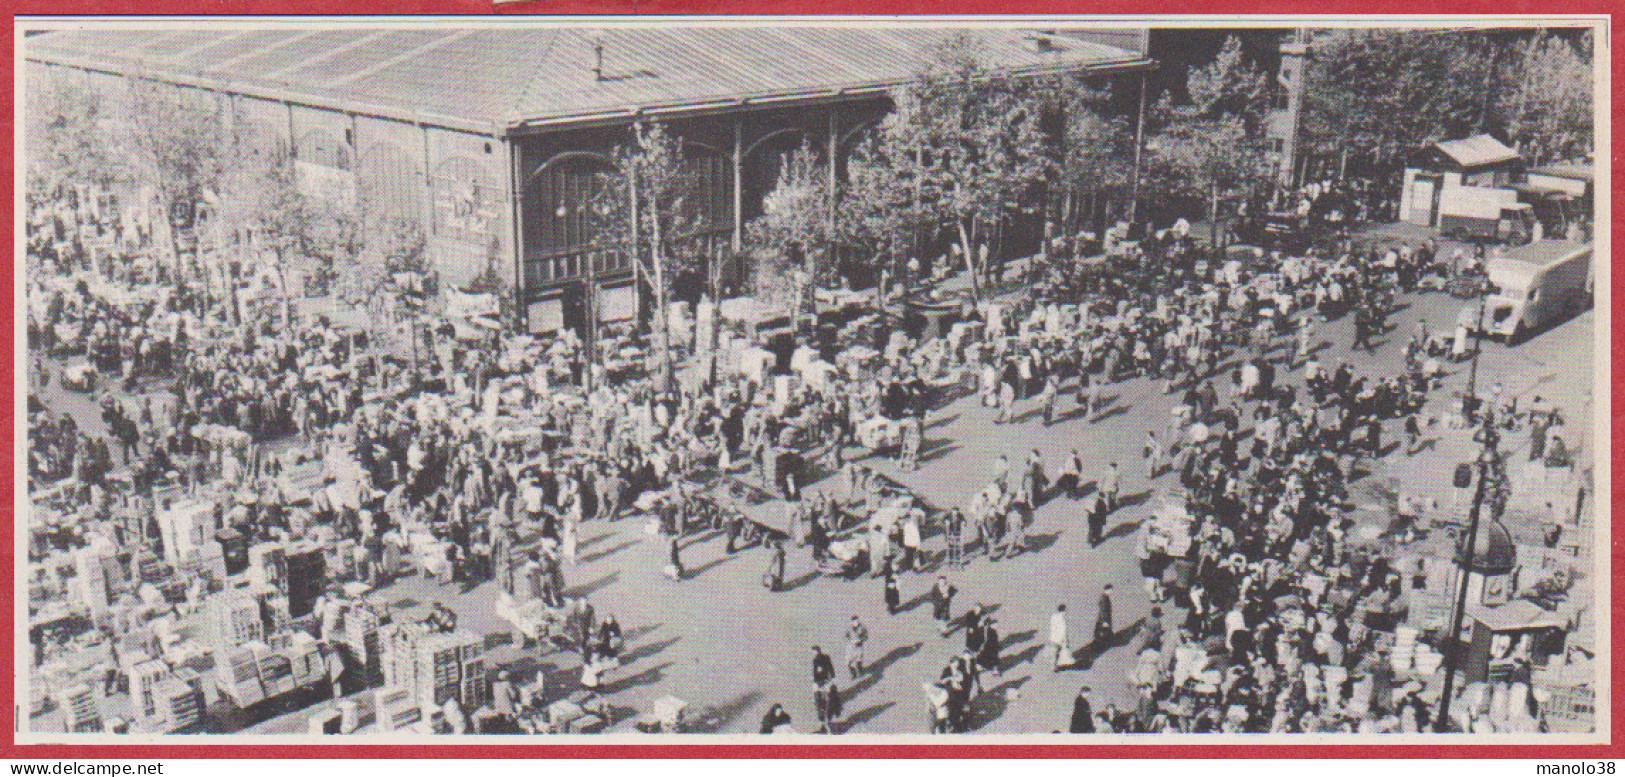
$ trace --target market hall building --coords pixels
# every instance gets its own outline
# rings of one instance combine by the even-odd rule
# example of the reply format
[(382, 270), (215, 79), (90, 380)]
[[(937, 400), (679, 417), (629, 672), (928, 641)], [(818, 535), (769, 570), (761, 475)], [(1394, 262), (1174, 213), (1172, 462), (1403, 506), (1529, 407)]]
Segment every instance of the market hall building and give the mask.
[(630, 144), (634, 120), (662, 121), (682, 140), (698, 192), (691, 250), (714, 260), (737, 255), (745, 224), (759, 213), (785, 154), (805, 143), (836, 159), (833, 177), (861, 131), (876, 124), (892, 108), (889, 93), (919, 72), (932, 47), (954, 32), (977, 38), (990, 65), (1017, 76), (1073, 71), (1131, 82), (1131, 99), (1156, 63), (1145, 57), (1145, 30), (1064, 30), (1057, 34), (979, 27), (776, 26), (542, 27), (513, 25), (460, 29), (436, 26), (335, 29), (297, 27), (75, 30), (37, 34), (22, 41), (29, 78), (64, 68), (118, 106), (135, 78), (222, 94), (248, 124), (254, 143), (291, 152), (301, 184), (341, 190), (375, 214), (414, 221), (421, 225), (432, 264), (444, 282), (460, 286), (489, 268), (510, 280), (516, 309), (530, 332), (582, 324), (587, 280), (599, 284), (599, 317), (611, 320), (633, 317), (639, 295), (630, 257), (596, 247), (587, 209), (617, 146)]

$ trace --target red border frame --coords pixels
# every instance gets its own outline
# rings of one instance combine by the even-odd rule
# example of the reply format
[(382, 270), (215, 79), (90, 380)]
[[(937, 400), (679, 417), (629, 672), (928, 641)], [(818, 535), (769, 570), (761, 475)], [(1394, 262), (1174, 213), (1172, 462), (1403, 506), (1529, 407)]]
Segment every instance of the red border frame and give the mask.
[[(1517, 745), (1314, 745), (1160, 744), (1148, 738), (1144, 744), (1072, 745), (911, 744), (811, 745), (664, 743), (629, 745), (554, 744), (539, 740), (473, 745), (245, 745), (211, 744), (149, 745), (17, 745), (13, 739), (0, 743), (0, 758), (473, 758), (695, 758), (809, 757), (830, 758), (1354, 758), (1532, 758), (1593, 759), (1625, 757), (1625, 747), (1616, 736), (1608, 744), (1584, 746)], [(116, 0), (5, 0), (12, 15), (139, 14), (197, 15), (498, 14), (713, 14), (1059, 14), (1100, 13), (1134, 15), (1166, 14), (1176, 9), (1156, 0), (1097, 0), (1093, 3), (1049, 0), (671, 0), (545, 0), (492, 7), (488, 0), (161, 0), (145, 0), (137, 6)], [(1210, 14), (1410, 14), (1422, 12), (1492, 16), (1516, 14), (1615, 14), (1625, 1), (1477, 0), (1427, 3), (1359, 0), (1224, 0), (1188, 10)], [(0, 416), (7, 430), (14, 424), (12, 275), (2, 273), (0, 287), (6, 335), (0, 342), (6, 372)], [(14, 581), (13, 537), (15, 485), (7, 478), (0, 486), (0, 581)], [(11, 105), (14, 24), (0, 34), (0, 56), (5, 72), (0, 91)], [(1611, 632), (1618, 636), (1625, 625), (1618, 603), (1625, 600), (1625, 575), (1616, 574), (1611, 586), (1614, 606)], [(1612, 679), (1611, 719), (1625, 723), (1625, 697), (1617, 671)], [(1625, 56), (1616, 55), (1612, 64), (1612, 98), (1625, 97)], [(13, 241), (14, 201), (6, 198), (0, 220), (0, 236), (9, 247)], [(12, 122), (9, 110), (4, 120), (4, 180), (12, 180)], [(1625, 340), (1625, 305), (1615, 306), (1611, 347), (1617, 352)], [(1613, 229), (1625, 227), (1625, 198), (1617, 184), (1613, 192)], [(13, 634), (14, 610), (0, 606), (0, 634)], [(1625, 551), (1616, 533), (1612, 553), (1614, 570), (1625, 569)], [(0, 666), (12, 667), (13, 642), (0, 639)], [(0, 442), (0, 459), (12, 462), (14, 441), (9, 433)], [(1608, 407), (1617, 423), (1625, 420), (1625, 408), (1615, 395)], [(0, 683), (0, 699), (15, 710), (12, 683)], [(1616, 641), (1611, 648), (1615, 667), (1625, 665), (1625, 652)], [(1625, 474), (1625, 454), (1614, 460), (1611, 475)], [(1625, 388), (1617, 363), (1610, 381), (1613, 389)], [(1625, 289), (1624, 272), (1612, 282), (1616, 295)], [(1617, 129), (1613, 133), (1615, 160), (1621, 152)], [(1614, 507), (1625, 504), (1624, 490), (1614, 495)]]

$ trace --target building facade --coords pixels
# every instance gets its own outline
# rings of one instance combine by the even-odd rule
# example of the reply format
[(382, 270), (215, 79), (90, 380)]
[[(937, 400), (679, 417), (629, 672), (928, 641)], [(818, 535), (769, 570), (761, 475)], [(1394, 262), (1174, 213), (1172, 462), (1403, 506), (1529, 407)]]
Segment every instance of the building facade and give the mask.
[(847, 25), (582, 27), (502, 25), (452, 29), (444, 25), (238, 28), (216, 24), (192, 29), (80, 29), (29, 36), (23, 43), (28, 79), (73, 78), (112, 100), (115, 115), (135, 84), (152, 82), (212, 94), (251, 128), (250, 136), (265, 152), (290, 154), (301, 189), (355, 205), (373, 221), (386, 218), (420, 227), (434, 269), (445, 283), (461, 287), (485, 273), (502, 279), (527, 327), (536, 332), (572, 324), (585, 314), (588, 287), (596, 288), (600, 319), (630, 317), (637, 303), (637, 284), (631, 260), (596, 239), (589, 208), (618, 147), (630, 145), (635, 122), (661, 121), (680, 139), (696, 186), (688, 249), (717, 260), (738, 255), (744, 224), (758, 214), (785, 155), (806, 143), (824, 156), (834, 177), (858, 135), (888, 114), (891, 90), (910, 81), (950, 33), (967, 36), (993, 67), (1018, 75), (1076, 71), (1108, 78), (1145, 72), (1156, 64), (1131, 47), (1145, 36), (1124, 30), (1036, 32), (1010, 28)]

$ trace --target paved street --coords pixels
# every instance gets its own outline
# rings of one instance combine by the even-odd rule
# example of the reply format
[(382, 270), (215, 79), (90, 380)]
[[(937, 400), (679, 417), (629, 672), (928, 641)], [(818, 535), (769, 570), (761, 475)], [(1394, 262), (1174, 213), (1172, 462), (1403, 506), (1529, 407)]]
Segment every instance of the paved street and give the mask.
[[(964, 647), (960, 633), (937, 637), (925, 597), (932, 573), (901, 578), (904, 613), (886, 616), (879, 581), (865, 577), (850, 582), (818, 575), (805, 549), (792, 550), (786, 576), (791, 590), (770, 594), (760, 583), (768, 558), (759, 548), (727, 556), (720, 536), (700, 535), (684, 548), (689, 578), (676, 584), (659, 575), (662, 548), (637, 519), (583, 524), (580, 562), (570, 571), (571, 595), (589, 595), (600, 614), (614, 613), (628, 631), (626, 665), (606, 678), (606, 698), (617, 710), (617, 730), (632, 730), (632, 718), (649, 710), (651, 700), (669, 693), (689, 701), (696, 731), (753, 731), (760, 716), (775, 702), (784, 704), (799, 731), (814, 728), (809, 646), (820, 645), (839, 661), (845, 622), (855, 613), (868, 625), (870, 673), (855, 683), (842, 679), (846, 712), (841, 730), (878, 733), (926, 731), (927, 708), (920, 683), (934, 679), (951, 654)], [(1133, 542), (1151, 493), (1174, 482), (1170, 474), (1148, 483), (1139, 454), (1145, 429), (1164, 427), (1172, 401), (1137, 379), (1102, 392), (1109, 405), (1095, 424), (1077, 417), (1069, 395), (1058, 409), (1063, 420), (1046, 430), (1032, 400), (1019, 405), (1017, 426), (993, 426), (992, 411), (964, 398), (932, 416), (920, 470), (902, 474), (888, 461), (869, 462), (940, 506), (962, 505), (990, 479), (992, 459), (1002, 452), (1014, 460), (1037, 447), (1054, 473), (1064, 453), (1075, 447), (1083, 454), (1087, 478), (1099, 477), (1110, 460), (1122, 464), (1124, 507), (1111, 517), (1107, 543), (1090, 550), (1076, 505), (1063, 497), (1040, 508), (1028, 536), (1035, 551), (997, 564), (979, 557), (952, 579), (960, 589), (954, 614), (977, 602), (993, 606), (1006, 647), (1003, 678), (984, 677), (987, 690), (973, 705), (972, 728), (985, 734), (1063, 730), (1079, 685), (1090, 685), (1095, 706), (1133, 704), (1124, 678), (1132, 659), (1125, 648), (1110, 649), (1088, 667), (1055, 673), (1040, 659), (1048, 615), (1059, 601), (1068, 603), (1074, 640), (1089, 633), (1101, 584), (1116, 583), (1116, 627), (1122, 632), (1150, 609), (1136, 566)], [(1591, 383), (1593, 313), (1589, 312), (1513, 349), (1487, 341), (1479, 369), (1481, 385), (1502, 381), (1509, 393), (1528, 399), (1537, 393), (1571, 413), (1570, 436), (1576, 444)], [(1320, 325), (1323, 364), (1351, 360), (1362, 374), (1386, 374), (1398, 368), (1405, 339), (1420, 316), (1439, 326), (1453, 320), (1462, 303), (1443, 294), (1404, 297), (1388, 337), (1372, 352), (1350, 353), (1351, 324), (1346, 320)], [(461, 594), (423, 578), (408, 578), (387, 589), (387, 595), (408, 612), (442, 600), (459, 612), (463, 626), (489, 633), (506, 633), (509, 627), (491, 612), (495, 585), (487, 584)], [(1372, 475), (1396, 477), (1409, 492), (1442, 493), (1453, 465), (1472, 454), (1464, 433), (1457, 432), (1410, 460), (1396, 451)], [(569, 652), (542, 657), (552, 683), (575, 683), (580, 661)], [(1427, 410), (1435, 414), (1466, 386), (1466, 363), (1455, 366)], [(305, 712), (270, 721), (257, 730), (302, 730)], [(496, 661), (535, 662), (516, 647), (499, 648)], [(1505, 447), (1520, 452), (1528, 440), (1514, 436)], [(1282, 378), (1301, 387), (1299, 369)], [(1386, 438), (1397, 439), (1401, 430), (1391, 421)], [(812, 488), (837, 488), (834, 477)], [(927, 544), (940, 555), (940, 538)]]

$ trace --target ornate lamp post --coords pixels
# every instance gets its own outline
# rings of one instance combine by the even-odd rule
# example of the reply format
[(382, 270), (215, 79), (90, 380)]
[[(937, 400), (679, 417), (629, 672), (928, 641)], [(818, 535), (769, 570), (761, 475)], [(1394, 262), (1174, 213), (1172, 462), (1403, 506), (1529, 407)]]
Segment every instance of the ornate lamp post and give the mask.
[(1449, 726), (1449, 715), (1456, 677), (1462, 661), (1462, 645), (1460, 637), (1467, 604), (1470, 576), (1475, 573), (1485, 576), (1510, 574), (1516, 563), (1516, 548), (1506, 527), (1498, 521), (1497, 511), (1492, 505), (1487, 530), (1480, 536), (1480, 520), (1485, 507), (1488, 478), (1492, 476), (1493, 451), (1486, 448), (1480, 455), (1478, 463), (1478, 481), (1466, 531), (1457, 544), (1453, 563), (1461, 570), (1457, 586), (1457, 595), (1452, 612), (1450, 629), (1446, 635), (1446, 671), (1439, 707), (1434, 719), (1434, 732), (1446, 732)]

